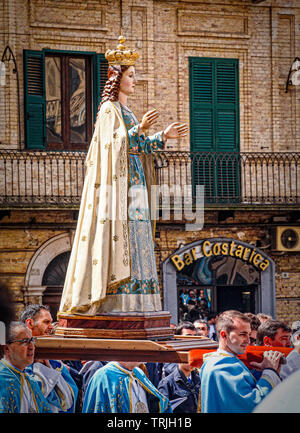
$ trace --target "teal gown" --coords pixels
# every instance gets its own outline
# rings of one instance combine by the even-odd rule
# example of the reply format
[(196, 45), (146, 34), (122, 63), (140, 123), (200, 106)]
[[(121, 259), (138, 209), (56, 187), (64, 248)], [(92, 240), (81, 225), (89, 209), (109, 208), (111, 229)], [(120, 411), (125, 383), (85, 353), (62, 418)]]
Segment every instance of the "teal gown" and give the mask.
[[(138, 120), (130, 109), (120, 104), (122, 116), (128, 133), (129, 145), (129, 197), (128, 204), (129, 226), (129, 235), (131, 266), (131, 281), (108, 291), (105, 304), (109, 307), (109, 312), (125, 312), (132, 311), (136, 312), (161, 311), (161, 306), (160, 295), (154, 250), (153, 241), (153, 231), (149, 206), (148, 195), (145, 175), (140, 156), (143, 154), (147, 155), (156, 150), (163, 148), (164, 145), (161, 132), (146, 137), (144, 134), (138, 135)], [(115, 302), (109, 302), (109, 297), (117, 296), (121, 297)], [(123, 296), (121, 295), (135, 295), (133, 296)]]

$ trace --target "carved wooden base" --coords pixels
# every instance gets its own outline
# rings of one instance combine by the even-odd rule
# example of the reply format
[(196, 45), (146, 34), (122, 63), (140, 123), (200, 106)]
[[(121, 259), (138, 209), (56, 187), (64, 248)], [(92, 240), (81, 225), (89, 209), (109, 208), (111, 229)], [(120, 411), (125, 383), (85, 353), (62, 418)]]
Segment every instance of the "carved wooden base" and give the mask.
[(118, 313), (112, 314), (106, 313), (96, 316), (72, 315), (66, 315), (60, 314), (58, 326), (55, 331), (55, 335), (69, 337), (103, 338), (112, 339), (136, 339), (165, 340), (173, 337), (174, 333), (172, 328), (170, 328), (170, 320), (171, 316), (169, 312), (165, 311), (141, 313)]

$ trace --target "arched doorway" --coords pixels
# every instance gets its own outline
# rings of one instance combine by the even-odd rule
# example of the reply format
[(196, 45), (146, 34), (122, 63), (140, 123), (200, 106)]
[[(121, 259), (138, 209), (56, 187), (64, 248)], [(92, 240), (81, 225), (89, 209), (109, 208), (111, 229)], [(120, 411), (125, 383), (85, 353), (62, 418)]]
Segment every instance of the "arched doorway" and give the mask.
[(54, 319), (57, 317), (57, 313), (59, 309), (60, 302), (67, 269), (70, 256), (70, 250), (57, 256), (50, 262), (45, 271), (43, 276), (42, 285), (46, 288), (42, 296), (42, 303), (49, 306), (51, 314)]
[(53, 320), (56, 320), (56, 313), (58, 309), (70, 254), (72, 233), (61, 234), (47, 240), (34, 254), (28, 266), (25, 279), (24, 291), (26, 304), (33, 303), (43, 303), (50, 306)]
[(179, 321), (186, 318), (187, 311), (191, 306), (182, 307), (182, 296), (188, 299), (195, 294), (196, 299), (201, 300), (203, 308), (207, 314), (211, 311), (219, 313), (229, 309), (235, 309), (245, 312), (251, 312), (255, 313), (262, 312), (275, 316), (275, 271), (274, 262), (262, 251), (250, 244), (227, 238), (213, 238), (194, 242), (181, 248), (175, 252), (164, 262), (162, 267), (163, 275), (164, 309), (170, 311), (173, 321)]

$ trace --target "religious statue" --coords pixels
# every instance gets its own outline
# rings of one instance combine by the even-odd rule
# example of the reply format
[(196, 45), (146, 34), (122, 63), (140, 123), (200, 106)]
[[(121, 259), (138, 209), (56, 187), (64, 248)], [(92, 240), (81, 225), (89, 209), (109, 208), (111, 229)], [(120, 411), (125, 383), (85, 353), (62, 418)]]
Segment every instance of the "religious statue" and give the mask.
[(146, 131), (156, 123), (158, 112), (154, 109), (147, 112), (139, 123), (134, 114), (127, 105), (127, 99), (133, 92), (137, 81), (134, 65), (139, 56), (136, 51), (127, 49), (124, 44), (125, 38), (120, 35), (117, 50), (108, 50), (105, 55), (109, 64), (108, 79), (104, 88), (93, 135), (85, 163), (86, 172), (77, 226), (63, 291), (59, 314), (94, 316), (105, 313), (144, 312), (162, 311), (154, 251), (150, 209), (148, 204), (152, 165), (149, 166), (149, 157), (152, 152), (163, 148), (168, 139), (184, 137), (187, 133), (187, 125), (176, 122), (171, 124), (163, 131), (148, 136)]

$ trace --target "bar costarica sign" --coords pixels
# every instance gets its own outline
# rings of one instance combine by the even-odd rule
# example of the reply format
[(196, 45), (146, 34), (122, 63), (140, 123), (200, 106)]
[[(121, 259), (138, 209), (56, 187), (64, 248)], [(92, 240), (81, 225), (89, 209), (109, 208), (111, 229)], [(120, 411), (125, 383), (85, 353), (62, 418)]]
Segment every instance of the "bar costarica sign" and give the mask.
[(257, 251), (255, 247), (247, 246), (244, 245), (235, 240), (221, 241), (205, 240), (200, 244), (179, 254), (176, 254), (171, 257), (171, 261), (178, 271), (182, 271), (185, 266), (189, 266), (198, 259), (203, 257), (226, 256), (230, 256), (244, 261), (252, 265), (260, 271), (265, 271), (268, 267), (270, 263), (268, 259), (262, 253)]

